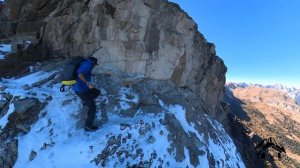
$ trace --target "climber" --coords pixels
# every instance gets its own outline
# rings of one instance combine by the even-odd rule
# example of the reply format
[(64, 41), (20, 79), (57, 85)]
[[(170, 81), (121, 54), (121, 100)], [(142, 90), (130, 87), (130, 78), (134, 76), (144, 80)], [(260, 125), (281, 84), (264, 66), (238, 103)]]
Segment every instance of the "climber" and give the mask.
[(84, 130), (87, 131), (94, 131), (98, 129), (98, 127), (93, 124), (95, 116), (96, 110), (95, 100), (94, 100), (100, 93), (101, 92), (97, 89), (95, 87), (91, 82), (92, 69), (97, 65), (97, 59), (93, 57), (89, 57), (82, 62), (76, 72), (77, 76), (77, 82), (73, 85), (73, 89), (78, 97), (81, 99), (84, 106), (88, 106), (88, 111), (85, 128)]

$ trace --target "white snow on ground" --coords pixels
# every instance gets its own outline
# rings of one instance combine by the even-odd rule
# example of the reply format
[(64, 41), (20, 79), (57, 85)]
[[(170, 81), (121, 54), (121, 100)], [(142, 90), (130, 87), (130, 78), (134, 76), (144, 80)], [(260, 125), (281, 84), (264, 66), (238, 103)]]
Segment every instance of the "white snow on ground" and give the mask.
[[(39, 119), (37, 123), (33, 124), (31, 131), (26, 135), (19, 138), (19, 156), (14, 168), (33, 167), (98, 167), (92, 161), (102, 150), (106, 146), (107, 138), (105, 135), (116, 135), (130, 133), (132, 134), (132, 139), (137, 139), (145, 154), (144, 158), (150, 158), (151, 152), (156, 151), (157, 155), (165, 156), (164, 160), (169, 160), (171, 165), (185, 165), (185, 163), (178, 164), (174, 159), (168, 155), (167, 150), (169, 143), (167, 137), (167, 129), (158, 127), (142, 137), (139, 136), (138, 129), (126, 130), (120, 131), (120, 123), (128, 123), (134, 125), (133, 127), (142, 120), (146, 123), (152, 122), (156, 125), (159, 125), (159, 116), (148, 115), (148, 116), (141, 115), (133, 118), (122, 118), (116, 115), (109, 114), (109, 121), (100, 129), (92, 133), (87, 133), (80, 129), (75, 128), (77, 119), (74, 117), (79, 113), (81, 106), (79, 100), (75, 98), (75, 95), (70, 92), (63, 93), (59, 92), (59, 85), (55, 85), (52, 89), (45, 86), (39, 88), (35, 88), (30, 91), (35, 93), (42, 92), (53, 97), (53, 100), (49, 103), (44, 111), (47, 115)], [(17, 80), (13, 79), (4, 79), (4, 85), (10, 87), (5, 91), (15, 95), (19, 95), (22, 97), (32, 97), (25, 91), (21, 91), (24, 85), (28, 84), (30, 85), (52, 74), (50, 73), (38, 72)], [(154, 137), (160, 139), (155, 141), (153, 145), (148, 145), (147, 140), (151, 134)], [(38, 153), (36, 157), (33, 161), (27, 160), (32, 150)], [(115, 167), (118, 161), (110, 161), (107, 167)], [(120, 93), (129, 93), (129, 90), (121, 89)], [(120, 94), (120, 100), (126, 100), (126, 97), (122, 94)], [(134, 98), (128, 100), (136, 102), (138, 99), (134, 96)], [(116, 167), (126, 167), (125, 163), (121, 164)], [(45, 99), (39, 93), (38, 98)], [(158, 133), (163, 129), (164, 135)], [(134, 159), (126, 161), (133, 163)], [(71, 101), (68, 103), (63, 103), (67, 101)], [(12, 107), (9, 111), (13, 111)], [(93, 146), (92, 151), (90, 146)]]
[(165, 105), (160, 99), (159, 101), (160, 105), (167, 110), (175, 115), (176, 119), (180, 122), (183, 128), (187, 133), (191, 132), (196, 133), (196, 134), (199, 139), (199, 140), (203, 140), (203, 135), (200, 135), (198, 131), (195, 129), (194, 124), (188, 122), (186, 118), (186, 111), (182, 106), (178, 105)]
[[(235, 146), (233, 141), (232, 140), (226, 132), (221, 124), (215, 120), (214, 120), (210, 117), (206, 115), (205, 115), (213, 128), (216, 130), (218, 130), (220, 131), (216, 134), (218, 141), (214, 140), (210, 138), (209, 141), (209, 148), (211, 153), (213, 153), (214, 158), (216, 161), (216, 163), (215, 164), (219, 166), (217, 167), (225, 167), (225, 164), (220, 162), (218, 164), (217, 160), (228, 160), (227, 158), (228, 156), (232, 163), (239, 163), (239, 167), (245, 167), (245, 165), (243, 163), (241, 155), (237, 152), (236, 146)], [(235, 167), (237, 165), (232, 164), (231, 166)], [(224, 151), (226, 151), (227, 155), (224, 155)]]
[(0, 119), (0, 128), (4, 128), (8, 122), (8, 117), (13, 111), (14, 113), (15, 108), (13, 103), (12, 102), (9, 106), (9, 109), (7, 113), (1, 118)]
[[(0, 52), (1, 50), (0, 54), (2, 52), (6, 53), (11, 52), (11, 45), (7, 44), (1, 44), (0, 47)], [(1, 60), (5, 59), (5, 55), (1, 54), (0, 55), (0, 60)]]
[(120, 101), (119, 105), (120, 104), (121, 109), (127, 110), (128, 109), (131, 107), (129, 103), (131, 102), (136, 103), (139, 101), (139, 97), (138, 95), (133, 93), (131, 89), (129, 88), (122, 87), (119, 92)]
[[(142, 149), (144, 154), (144, 159), (150, 159), (153, 151), (164, 160), (162, 167), (185, 167), (188, 165), (191, 167), (187, 148), (184, 149), (186, 160), (182, 162), (176, 162), (174, 155), (167, 152), (170, 145), (168, 138), (168, 129), (160, 124), (159, 119), (164, 118), (164, 112), (158, 115), (150, 114), (145, 115), (140, 112), (133, 118), (125, 118), (108, 112), (108, 122), (95, 132), (86, 132), (82, 129), (76, 128), (76, 124), (81, 107), (80, 101), (72, 91), (61, 93), (59, 90), (60, 85), (48, 86), (47, 83), (37, 88), (33, 88), (26, 91), (23, 89), (24, 85), (31, 85), (48, 77), (55, 72), (37, 72), (19, 79), (3, 79), (0, 83), (1, 86), (7, 86), (6, 92), (22, 98), (29, 97), (36, 97), (42, 101), (45, 101), (46, 97), (51, 95), (53, 99), (48, 104), (40, 114), (39, 119), (36, 123), (32, 125), (29, 133), (18, 138), (18, 158), (14, 168), (36, 168), (51, 167), (62, 168), (66, 167), (87, 168), (99, 167), (100, 165), (96, 166), (94, 162), (90, 162), (106, 147), (107, 140), (112, 136), (118, 137), (121, 133), (122, 138), (130, 134), (132, 138), (121, 144), (120, 148), (129, 150), (133, 147)], [(233, 143), (221, 125), (213, 120), (210, 121), (213, 127), (221, 133), (218, 137), (220, 142), (214, 142), (211, 138), (209, 141), (209, 150), (214, 156), (216, 160), (223, 159), (225, 163), (234, 167), (238, 164), (241, 167), (245, 167)], [(170, 112), (174, 114), (186, 132), (195, 132), (199, 140), (203, 140), (203, 135), (196, 130), (193, 124), (188, 123), (186, 119), (186, 111), (181, 105), (165, 105), (160, 101), (161, 106)], [(131, 102), (138, 102), (139, 97), (131, 90), (127, 88), (121, 88), (119, 92), (118, 99), (123, 103), (120, 108), (127, 109)], [(126, 162), (133, 163), (138, 163), (138, 158), (128, 157), (123, 163), (116, 157), (110, 157), (106, 167), (126, 167)], [(11, 103), (8, 114), (0, 119), (0, 125), (6, 125), (9, 113), (14, 112), (14, 107)], [(201, 165), (198, 167), (208, 167), (209, 163), (206, 155), (200, 155), (199, 158)], [(34, 160), (29, 161), (29, 156), (32, 150), (38, 153)], [(120, 129), (120, 123), (131, 124), (131, 128)], [(146, 129), (150, 125), (151, 129), (144, 134), (140, 136), (139, 129)], [(98, 105), (100, 100), (109, 103), (107, 97), (103, 96), (96, 101)], [(161, 163), (155, 159), (151, 167), (158, 167)], [(149, 144), (148, 140), (152, 136), (155, 141)], [(101, 88), (101, 92), (106, 95), (105, 89)], [(225, 153), (229, 154), (229, 159), (226, 159)], [(204, 146), (202, 150), (206, 151)], [(168, 166), (166, 161), (169, 162)]]
[[(230, 167), (235, 167), (237, 163), (238, 163), (241, 168), (246, 166), (243, 163), (243, 162), (239, 153), (238, 153), (233, 141), (231, 139), (228, 135), (224, 129), (221, 124), (220, 124), (216, 121), (211, 119), (210, 117), (206, 115), (207, 118), (210, 123), (214, 129), (219, 131), (216, 135), (218, 136), (218, 141), (214, 142), (210, 137), (209, 140), (209, 148), (208, 146), (209, 151), (213, 154), (215, 161), (215, 165), (219, 166), (220, 167), (225, 167), (226, 165), (227, 164), (232, 166)], [(197, 137), (200, 141), (204, 141), (204, 135), (200, 135), (198, 131), (195, 128), (194, 124), (189, 124), (186, 118), (186, 111), (182, 106), (178, 105), (166, 105), (160, 100), (159, 102), (161, 106), (165, 108), (168, 111), (174, 114), (176, 118), (181, 124), (186, 133), (190, 133), (188, 132), (196, 133)], [(205, 157), (204, 157), (200, 155), (199, 158), (202, 167), (209, 167), (209, 162), (208, 164), (207, 156), (208, 154), (206, 153)], [(226, 162), (224, 163), (217, 162), (221, 160), (223, 160)], [(226, 157), (225, 153), (229, 155), (229, 158), (226, 158)], [(205, 148), (201, 149), (205, 151)], [(186, 153), (186, 149), (185, 147), (185, 151)], [(218, 133), (221, 133), (221, 135), (219, 134)], [(231, 157), (234, 156), (236, 157)]]
[(1, 44), (0, 47), (0, 51), (7, 52), (11, 52), (11, 45), (9, 44)]
[(33, 73), (29, 75), (22, 78), (16, 79), (3, 79), (4, 84), (5, 83), (9, 83), (8, 87), (9, 86), (22, 87), (22, 86), (27, 85), (31, 85), (46, 78), (53, 73), (43, 72), (45, 71), (41, 71), (39, 72)]
[[(79, 101), (74, 99), (74, 95), (67, 95), (57, 92), (56, 94), (52, 94), (54, 100), (46, 107), (47, 114), (45, 117), (40, 119), (32, 128), (29, 134), (19, 138), (19, 153), (21, 153), (14, 168), (31, 167), (38, 167), (42, 165), (47, 165), (44, 167), (96, 167), (95, 163), (90, 163), (101, 151), (106, 146), (107, 138), (105, 135), (111, 134), (117, 136), (120, 134), (126, 135), (128, 133), (132, 134), (132, 139), (136, 139), (139, 141), (138, 145), (142, 148), (145, 154), (144, 158), (150, 158), (151, 152), (156, 151), (159, 156), (166, 156), (165, 160), (174, 161), (169, 164), (174, 165), (180, 165), (173, 159), (175, 158), (168, 157), (167, 150), (168, 145), (167, 134), (163, 135), (158, 134), (161, 129), (165, 132), (168, 130), (162, 128), (158, 128), (148, 133), (155, 137), (159, 138), (159, 142), (157, 139), (152, 145), (147, 145), (147, 138), (151, 135), (146, 135), (142, 137), (139, 136), (138, 129), (126, 129), (122, 131), (120, 129), (120, 123), (135, 123), (133, 127), (135, 127), (142, 119), (145, 123), (154, 122), (157, 126), (159, 123), (159, 119), (155, 116), (148, 115), (148, 116), (141, 115), (134, 118), (122, 118), (116, 115), (109, 115), (109, 122), (105, 124), (102, 128), (95, 132), (91, 133), (87, 133), (80, 129), (75, 128), (76, 119), (73, 116), (78, 114), (80, 108)], [(118, 161), (116, 157), (114, 162), (112, 159), (106, 167), (126, 167), (126, 162), (122, 165), (118, 165)], [(32, 150), (37, 151), (38, 155), (33, 161), (29, 162), (28, 157)], [(68, 98), (75, 101), (68, 104), (62, 103)], [(41, 147), (43, 147), (44, 143), (49, 144), (45, 150), (41, 150)], [(134, 163), (134, 159), (129, 160), (130, 163)], [(52, 126), (48, 126), (49, 121), (51, 121)], [(122, 144), (125, 149), (127, 144)], [(94, 146), (91, 151), (90, 146)], [(180, 164), (184, 166), (185, 162)], [(54, 89), (58, 89), (57, 85)]]
[(121, 88), (119, 92), (121, 102), (122, 101), (124, 101), (137, 103), (139, 100), (139, 96), (137, 94), (133, 94), (132, 90), (129, 88), (123, 88), (125, 87)]
[(2, 79), (0, 86), (6, 86), (8, 87), (5, 91), (11, 94), (12, 95), (16, 95), (20, 96), (21, 99), (27, 97), (36, 97), (43, 100), (49, 95), (53, 94), (57, 92), (57, 90), (53, 90), (53, 88), (45, 87), (40, 88), (31, 90), (33, 91), (30, 92), (33, 93), (37, 94), (37, 96), (29, 94), (28, 95), (28, 91), (25, 91), (24, 88), (25, 85), (31, 86), (31, 85), (44, 79), (57, 72), (47, 72), (41, 71), (39, 72), (33, 73), (29, 75), (22, 78), (16, 79)]

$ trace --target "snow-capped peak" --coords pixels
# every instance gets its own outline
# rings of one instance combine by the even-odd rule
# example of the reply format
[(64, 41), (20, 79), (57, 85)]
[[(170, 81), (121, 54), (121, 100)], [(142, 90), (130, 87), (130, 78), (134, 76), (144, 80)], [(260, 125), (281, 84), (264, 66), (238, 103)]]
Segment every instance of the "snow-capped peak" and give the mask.
[(274, 89), (280, 91), (286, 92), (291, 98), (295, 99), (296, 104), (300, 105), (300, 89), (298, 89), (295, 87), (289, 87), (282, 84), (266, 85), (259, 84), (245, 83), (241, 83), (227, 82), (225, 86), (228, 88), (233, 89), (235, 89), (239, 87), (241, 88), (252, 87), (259, 87), (263, 88)]

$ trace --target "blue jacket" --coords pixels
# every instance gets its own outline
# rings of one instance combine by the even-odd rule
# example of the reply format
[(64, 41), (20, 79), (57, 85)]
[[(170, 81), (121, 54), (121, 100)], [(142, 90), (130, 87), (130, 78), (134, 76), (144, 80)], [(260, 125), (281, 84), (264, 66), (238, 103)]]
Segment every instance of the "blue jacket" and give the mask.
[(89, 83), (91, 81), (91, 77), (92, 73), (91, 73), (94, 66), (92, 61), (88, 59), (87, 59), (81, 63), (76, 73), (77, 73), (77, 81), (73, 86), (73, 90), (76, 92), (80, 92), (80, 93), (88, 91), (89, 89), (86, 83), (82, 81), (79, 77), (79, 75), (81, 72)]

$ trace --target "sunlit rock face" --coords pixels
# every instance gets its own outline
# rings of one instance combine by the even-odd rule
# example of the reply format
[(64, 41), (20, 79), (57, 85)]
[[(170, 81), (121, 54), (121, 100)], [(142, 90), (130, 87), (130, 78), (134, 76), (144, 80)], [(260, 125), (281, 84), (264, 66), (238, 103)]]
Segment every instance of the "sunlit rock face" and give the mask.
[(27, 1), (23, 2), (12, 0), (6, 1), (1, 13), (0, 19), (5, 26), (1, 26), (1, 36), (6, 37), (8, 36), (23, 37), (42, 45), (41, 49), (50, 48), (51, 56), (61, 56), (66, 57), (78, 55), (88, 56), (92, 54), (100, 60), (100, 66), (95, 70), (99, 73), (117, 71), (128, 73), (134, 73), (143, 75), (147, 78), (163, 80), (171, 80), (178, 86), (183, 87), (187, 87), (199, 95), (199, 98), (206, 102), (212, 114), (217, 113), (217, 108), (219, 101), (222, 96), (225, 79), (226, 68), (221, 59), (216, 54), (214, 45), (206, 41), (202, 34), (198, 32), (197, 26), (193, 20), (176, 4), (162, 0), (127, 0), (123, 1), (113, 0), (109, 1), (101, 0), (96, 0), (76, 1), (66, 0), (60, 1), (56, 0), (48, 1)]

